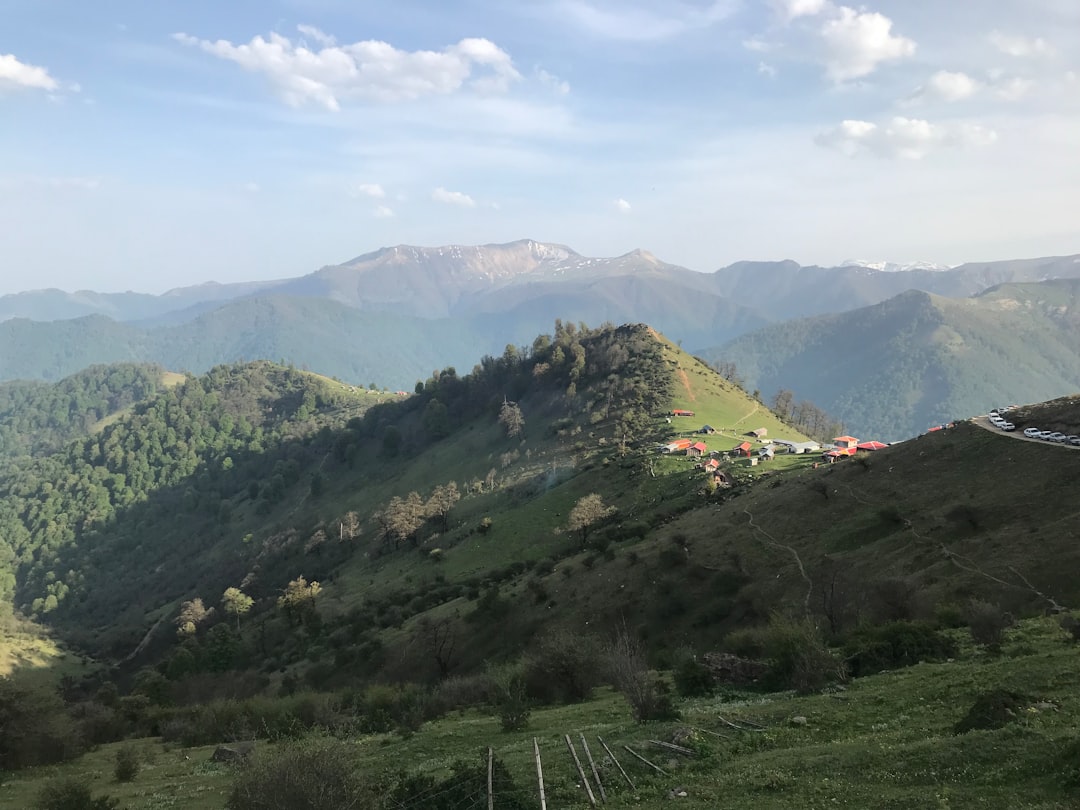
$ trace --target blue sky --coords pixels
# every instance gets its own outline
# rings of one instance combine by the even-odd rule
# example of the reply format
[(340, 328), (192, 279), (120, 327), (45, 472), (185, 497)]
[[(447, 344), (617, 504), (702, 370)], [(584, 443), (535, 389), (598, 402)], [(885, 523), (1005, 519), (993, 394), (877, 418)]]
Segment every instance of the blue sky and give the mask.
[(835, 0), (460, 0), (221, 0), (76, 2), (0, 0), (0, 293), (39, 288), (160, 291), (192, 283), (296, 276), (389, 244), (473, 244), (527, 238), (564, 243), (588, 255), (615, 255), (643, 246), (668, 261), (705, 271), (745, 258), (836, 264), (850, 258), (945, 262), (1080, 253), (1080, 3), (1070, 0), (880, 0), (849, 6)]

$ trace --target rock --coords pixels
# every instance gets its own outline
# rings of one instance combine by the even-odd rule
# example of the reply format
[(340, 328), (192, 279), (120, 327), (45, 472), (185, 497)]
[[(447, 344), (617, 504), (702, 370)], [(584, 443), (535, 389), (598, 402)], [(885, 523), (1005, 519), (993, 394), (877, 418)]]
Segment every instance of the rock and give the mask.
[(688, 743), (694, 741), (697, 736), (693, 730), (688, 728), (679, 728), (672, 733), (670, 742), (686, 747)]
[(717, 682), (734, 685), (751, 685), (756, 683), (768, 672), (768, 665), (764, 662), (741, 658), (735, 655), (727, 653), (705, 653), (702, 657), (703, 662)]
[(672, 789), (669, 793), (669, 798), (673, 799), (676, 798), (684, 798), (688, 796), (687, 790), (683, 787), (677, 787)]
[(796, 716), (791, 718), (790, 723), (795, 726), (808, 726), (808, 719), (804, 716)]
[(255, 741), (242, 741), (218, 746), (213, 753), (210, 761), (222, 763), (235, 763), (243, 761), (254, 752), (255, 746)]
[(1058, 707), (1056, 704), (1045, 701), (1034, 703), (1034, 708), (1040, 711), (1057, 711)]

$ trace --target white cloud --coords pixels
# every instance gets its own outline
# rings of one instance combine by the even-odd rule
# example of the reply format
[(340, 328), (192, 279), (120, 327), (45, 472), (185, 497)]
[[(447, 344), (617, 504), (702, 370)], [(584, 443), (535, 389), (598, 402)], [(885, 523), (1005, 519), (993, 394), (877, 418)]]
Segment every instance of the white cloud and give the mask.
[(456, 191), (450, 191), (442, 187), (438, 187), (433, 191), (431, 196), (432, 200), (440, 203), (472, 208), (476, 206), (475, 200), (470, 196), (464, 193)]
[(836, 17), (825, 22), (820, 32), (827, 49), (827, 75), (837, 83), (861, 78), (874, 72), (881, 63), (898, 60), (912, 56), (916, 49), (916, 43), (910, 39), (892, 34), (892, 20), (879, 13), (858, 11), (845, 6), (840, 6)]
[(52, 91), (59, 89), (60, 85), (49, 73), (45, 68), (21, 62), (12, 54), (0, 54), (0, 91), (6, 87), (38, 89)]
[(837, 127), (816, 137), (815, 142), (820, 146), (838, 149), (846, 154), (853, 156), (862, 152), (869, 152), (881, 157), (920, 160), (935, 149), (943, 147), (978, 146), (988, 146), (996, 142), (997, 136), (995, 132), (980, 125), (966, 124), (955, 126), (938, 125), (925, 120), (897, 116), (883, 125), (861, 120), (845, 120)]
[(738, 6), (737, 0), (714, 0), (704, 8), (683, 2), (667, 2), (663, 4), (664, 14), (659, 14), (650, 9), (647, 3), (632, 4), (627, 0), (605, 0), (601, 2), (582, 0), (556, 0), (552, 8), (559, 19), (572, 21), (591, 34), (608, 39), (632, 42), (645, 42), (669, 39), (687, 32), (708, 27), (728, 18)]
[(757, 69), (759, 74), (772, 78), (776, 77), (778, 72), (774, 66), (763, 61), (760, 61)]
[(320, 29), (314, 26), (303, 24), (299, 24), (296, 29), (304, 36), (310, 39), (316, 43), (328, 47), (334, 47), (337, 43), (336, 38), (324, 32)]
[(1002, 53), (1016, 57), (1045, 56), (1054, 54), (1055, 50), (1051, 44), (1042, 38), (1027, 38), (1023, 36), (1005, 34), (999, 31), (993, 31), (988, 38), (990, 43)]
[(776, 45), (756, 37), (753, 37), (743, 40), (742, 44), (745, 49), (752, 52), (761, 53), (769, 52), (775, 49)]
[(569, 83), (541, 68), (536, 68), (535, 73), (537, 80), (551, 89), (558, 95), (567, 95), (570, 91), (570, 87)]
[(830, 0), (771, 0), (771, 4), (776, 11), (784, 20), (789, 22), (800, 17), (809, 16), (814, 16), (821, 13), (831, 6)]
[[(503, 92), (521, 78), (507, 53), (487, 39), (469, 38), (438, 51), (403, 51), (385, 42), (371, 40), (342, 45), (331, 44), (332, 38), (320, 32), (320, 49), (310, 49), (302, 42), (296, 42), (272, 32), (267, 40), (257, 35), (247, 44), (234, 44), (226, 40), (208, 41), (180, 33), (172, 35), (174, 40), (237, 64), (245, 70), (266, 76), (287, 105), (298, 107), (312, 103), (337, 112), (343, 102), (359, 99), (382, 102), (393, 102), (454, 93), (466, 87), (485, 93)], [(319, 29), (304, 26), (302, 31), (310, 36)]]
[(383, 205), (379, 205), (374, 210), (372, 215), (376, 218), (390, 218), (395, 215), (393, 210), (387, 206)]
[(951, 102), (963, 100), (972, 96), (979, 90), (980, 84), (973, 78), (962, 72), (951, 72), (942, 70), (932, 75), (925, 85), (918, 88), (910, 98), (914, 100), (927, 98)]
[(631, 212), (632, 208), (631, 204), (626, 200), (622, 198), (614, 200), (613, 204), (617, 211), (624, 214), (627, 214)]
[(377, 199), (385, 198), (386, 193), (384, 189), (380, 184), (372, 183), (361, 183), (354, 186), (351, 190), (352, 196), (365, 196)]
[(995, 91), (996, 95), (1003, 100), (1012, 102), (1022, 100), (1034, 86), (1035, 82), (1029, 79), (1018, 77), (1014, 77), (1001, 82), (996, 86)]

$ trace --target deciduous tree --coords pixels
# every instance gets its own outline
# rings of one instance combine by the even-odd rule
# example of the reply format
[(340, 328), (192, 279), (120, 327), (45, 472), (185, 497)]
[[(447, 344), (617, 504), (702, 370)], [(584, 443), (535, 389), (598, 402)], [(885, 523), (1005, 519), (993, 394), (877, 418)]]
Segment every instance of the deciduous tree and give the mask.
[(222, 604), (226, 612), (235, 615), (238, 633), (240, 628), (240, 617), (250, 611), (255, 601), (236, 587), (231, 587), (225, 590), (222, 599)]
[(600, 494), (592, 493), (581, 498), (572, 509), (569, 515), (567, 529), (572, 532), (580, 532), (581, 542), (584, 547), (589, 532), (593, 526), (609, 517), (617, 511), (614, 507), (605, 505)]

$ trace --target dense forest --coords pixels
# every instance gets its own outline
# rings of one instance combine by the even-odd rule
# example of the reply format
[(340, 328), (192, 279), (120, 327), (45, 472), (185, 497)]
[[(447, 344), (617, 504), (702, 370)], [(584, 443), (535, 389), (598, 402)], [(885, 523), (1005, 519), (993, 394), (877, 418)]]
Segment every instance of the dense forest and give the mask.
[(53, 385), (37, 381), (17, 381), (0, 383), (0, 458), (21, 455), (41, 455), (57, 451), (74, 437), (87, 434), (105, 417), (116, 413), (154, 394), (161, 385), (163, 370), (155, 365), (117, 364), (92, 366)]

